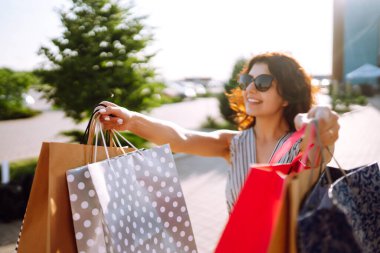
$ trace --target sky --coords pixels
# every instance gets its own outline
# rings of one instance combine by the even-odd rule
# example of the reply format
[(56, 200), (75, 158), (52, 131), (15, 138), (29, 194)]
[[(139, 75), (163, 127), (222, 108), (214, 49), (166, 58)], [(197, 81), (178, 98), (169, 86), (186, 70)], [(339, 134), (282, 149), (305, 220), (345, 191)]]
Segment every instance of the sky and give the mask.
[[(168, 80), (175, 80), (190, 77), (208, 77), (218, 80), (225, 80), (230, 77), (234, 63), (240, 58), (249, 58), (256, 54), (271, 51), (279, 51), (291, 53), (311, 75), (331, 75), (332, 57), (332, 0), (326, 0), (158, 0), (134, 0), (135, 7), (131, 10), (136, 14), (149, 16), (144, 22), (152, 28), (155, 39), (148, 49), (158, 53), (151, 63), (157, 70), (159, 77)], [(41, 46), (51, 46), (50, 40), (62, 35), (62, 29), (57, 9), (69, 6), (70, 0), (0, 0), (0, 67), (7, 67), (17, 70), (31, 70), (37, 68), (46, 59), (36, 54)], [(121, 3), (129, 3), (125, 0)]]

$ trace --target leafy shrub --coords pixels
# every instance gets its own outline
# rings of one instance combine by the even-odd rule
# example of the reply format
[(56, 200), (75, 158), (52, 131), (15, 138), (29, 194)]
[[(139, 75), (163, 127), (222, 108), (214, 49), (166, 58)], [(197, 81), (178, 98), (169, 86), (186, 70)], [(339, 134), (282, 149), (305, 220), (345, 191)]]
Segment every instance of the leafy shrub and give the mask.
[(15, 72), (9, 69), (5, 68), (1, 68), (0, 71), (0, 120), (14, 119), (21, 118), (30, 117), (35, 115), (39, 113), (39, 112), (31, 109), (26, 106), (24, 102), (23, 94), (27, 92), (31, 85), (38, 83), (38, 79), (32, 74), (27, 72)]
[(368, 103), (368, 99), (365, 96), (352, 93), (353, 94), (344, 94), (332, 96), (332, 109), (338, 113), (342, 113), (350, 111), (350, 106), (354, 104), (361, 105), (365, 105)]

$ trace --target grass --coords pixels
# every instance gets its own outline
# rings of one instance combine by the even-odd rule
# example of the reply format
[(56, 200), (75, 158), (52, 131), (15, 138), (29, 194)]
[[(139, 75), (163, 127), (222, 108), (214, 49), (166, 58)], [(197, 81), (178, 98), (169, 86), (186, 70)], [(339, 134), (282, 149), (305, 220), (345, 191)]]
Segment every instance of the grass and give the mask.
[(28, 118), (33, 117), (40, 114), (41, 112), (42, 111), (35, 110), (28, 108), (19, 108), (12, 111), (8, 111), (4, 113), (0, 114), (0, 120), (8, 120), (17, 119)]

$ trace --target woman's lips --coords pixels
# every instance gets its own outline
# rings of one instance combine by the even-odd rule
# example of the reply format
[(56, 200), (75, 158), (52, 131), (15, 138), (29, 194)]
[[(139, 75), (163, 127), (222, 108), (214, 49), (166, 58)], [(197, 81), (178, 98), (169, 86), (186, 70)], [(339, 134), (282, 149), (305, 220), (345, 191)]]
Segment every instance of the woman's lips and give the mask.
[(262, 103), (262, 101), (254, 98), (247, 98), (247, 101), (250, 103), (254, 104), (258, 104)]

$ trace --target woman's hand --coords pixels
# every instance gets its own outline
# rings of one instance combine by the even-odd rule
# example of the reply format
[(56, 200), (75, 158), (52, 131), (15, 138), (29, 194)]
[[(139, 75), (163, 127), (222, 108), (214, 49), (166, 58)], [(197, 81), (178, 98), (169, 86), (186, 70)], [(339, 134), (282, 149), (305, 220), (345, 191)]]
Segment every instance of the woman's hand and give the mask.
[(128, 128), (128, 124), (130, 121), (134, 113), (133, 111), (130, 111), (113, 103), (106, 101), (104, 101), (99, 104), (105, 105), (107, 107), (98, 107), (100, 108), (99, 113), (101, 114), (100, 119), (105, 129), (113, 129), (119, 131), (127, 130)]
[(338, 121), (338, 114), (330, 109), (329, 107), (323, 106), (314, 107), (307, 113), (298, 114), (295, 118), (294, 123), (295, 121), (295, 126), (297, 130), (301, 128), (304, 124), (308, 125), (311, 124), (313, 120), (317, 122), (318, 127), (317, 131), (319, 131), (320, 140), (323, 147), (331, 146), (335, 143), (339, 136), (339, 129), (340, 127)]

